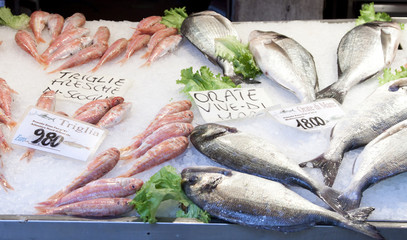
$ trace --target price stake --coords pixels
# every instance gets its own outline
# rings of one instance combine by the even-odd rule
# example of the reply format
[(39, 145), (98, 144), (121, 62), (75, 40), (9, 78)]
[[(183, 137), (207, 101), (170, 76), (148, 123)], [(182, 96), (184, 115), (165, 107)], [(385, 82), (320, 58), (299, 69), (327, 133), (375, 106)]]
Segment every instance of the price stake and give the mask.
[(14, 134), (13, 135), (12, 143), (18, 145), (38, 150), (63, 156), (79, 160), (86, 161), (97, 149), (102, 142), (106, 135), (106, 130), (98, 128), (93, 125), (86, 123), (48, 111), (34, 107), (30, 107), (27, 111)]
[(302, 130), (306, 131), (313, 130), (318, 130), (326, 128), (331, 128), (335, 123), (338, 120), (345, 114), (341, 107), (339, 103), (332, 99), (323, 99), (310, 103), (302, 104), (289, 107), (281, 109), (277, 109), (269, 111), (269, 112), (276, 120), (285, 125), (293, 127)]

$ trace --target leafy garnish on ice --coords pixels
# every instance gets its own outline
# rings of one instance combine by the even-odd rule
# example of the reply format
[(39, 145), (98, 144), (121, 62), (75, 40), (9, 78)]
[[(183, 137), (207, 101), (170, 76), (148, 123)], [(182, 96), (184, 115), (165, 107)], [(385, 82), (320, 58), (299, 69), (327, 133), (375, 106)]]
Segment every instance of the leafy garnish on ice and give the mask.
[(255, 62), (254, 58), (247, 45), (240, 42), (236, 37), (232, 36), (227, 36), (229, 37), (215, 39), (215, 51), (217, 56), (230, 62), (233, 63), (235, 73), (243, 75), (244, 78), (249, 79), (253, 79), (262, 73)]
[[(374, 4), (372, 1), (371, 3), (362, 5), (362, 9), (360, 11), (360, 15), (356, 20), (356, 26), (369, 22), (376, 21), (383, 21), (388, 22), (392, 21), (392, 18), (387, 13), (381, 12), (376, 13), (375, 11)], [(400, 24), (401, 29), (404, 29), (404, 25), (405, 24), (401, 23)]]
[(17, 15), (13, 15), (10, 9), (6, 7), (1, 7), (0, 10), (0, 25), (4, 25), (18, 30), (27, 28), (30, 20), (30, 18), (28, 15), (24, 14)]
[(162, 18), (161, 23), (167, 26), (168, 27), (173, 27), (178, 29), (179, 32), (181, 27), (183, 20), (188, 17), (188, 15), (184, 7), (181, 8), (171, 8), (170, 10), (166, 10), (164, 11), (164, 15)]
[(382, 77), (379, 77), (379, 84), (382, 85), (388, 82), (402, 78), (403, 78), (407, 77), (407, 68), (403, 66), (401, 66), (400, 69), (395, 69), (393, 74), (391, 68), (386, 68), (383, 70), (383, 74)]
[(146, 182), (131, 202), (143, 221), (151, 223), (155, 223), (157, 221), (156, 214), (161, 202), (168, 200), (174, 200), (179, 202), (180, 208), (176, 213), (176, 217), (195, 218), (200, 220), (205, 223), (209, 222), (210, 218), (209, 214), (198, 207), (190, 200), (187, 197), (184, 193), (181, 187), (181, 176), (177, 173), (175, 168), (171, 166), (165, 166), (158, 172), (151, 177), (149, 181)]
[(191, 91), (200, 91), (221, 89), (234, 88), (240, 88), (241, 86), (234, 83), (230, 78), (226, 76), (222, 76), (219, 74), (215, 76), (210, 70), (207, 66), (202, 66), (198, 72), (197, 70), (194, 74), (192, 67), (185, 69), (181, 70), (181, 78), (175, 82), (178, 84), (184, 84), (185, 86), (181, 91), (187, 94)]

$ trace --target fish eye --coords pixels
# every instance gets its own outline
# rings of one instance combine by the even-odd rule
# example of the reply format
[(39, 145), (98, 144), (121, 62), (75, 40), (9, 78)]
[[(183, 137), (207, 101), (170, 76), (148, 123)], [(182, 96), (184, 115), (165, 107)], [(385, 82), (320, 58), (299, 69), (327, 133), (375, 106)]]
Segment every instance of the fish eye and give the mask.
[(188, 183), (193, 184), (194, 184), (199, 180), (198, 176), (194, 175), (195, 176), (191, 176), (188, 180)]

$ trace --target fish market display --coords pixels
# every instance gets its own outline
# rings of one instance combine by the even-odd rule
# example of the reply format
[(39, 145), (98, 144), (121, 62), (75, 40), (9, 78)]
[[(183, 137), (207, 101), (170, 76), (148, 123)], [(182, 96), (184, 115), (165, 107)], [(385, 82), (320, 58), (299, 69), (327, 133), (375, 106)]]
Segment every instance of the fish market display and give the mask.
[(105, 62), (110, 61), (115, 58), (119, 56), (122, 52), (126, 50), (128, 42), (127, 39), (123, 38), (119, 38), (121, 39), (116, 40), (106, 51), (99, 61), (97, 65), (90, 71), (94, 72), (98, 70)]
[(124, 102), (124, 98), (120, 97), (111, 97), (106, 99), (96, 100), (89, 102), (78, 109), (75, 112), (72, 117), (78, 120), (79, 120), (93, 124), (97, 124), (108, 111), (115, 106), (116, 106)]
[(38, 63), (43, 64), (43, 59), (38, 52), (37, 47), (35, 40), (30, 34), (28, 31), (24, 30), (19, 30), (15, 35), (15, 40), (18, 46), (29, 54), (34, 57), (34, 58)]
[(337, 201), (339, 193), (332, 189), (315, 180), (310, 176), (295, 163), (289, 159), (272, 144), (262, 139), (239, 131), (235, 128), (217, 124), (204, 124), (196, 127), (191, 134), (190, 139), (195, 148), (203, 154), (218, 163), (235, 170), (255, 175), (287, 184), (300, 186), (309, 190), (318, 196), (336, 211), (346, 215)]
[(186, 194), (192, 201), (210, 214), (224, 220), (231, 222), (254, 227), (282, 231), (286, 232), (302, 230), (312, 226), (319, 222), (322, 222), (357, 231), (377, 239), (384, 239), (373, 226), (362, 222), (369, 214), (372, 209), (362, 209), (358, 212), (360, 219), (348, 219), (337, 213), (327, 210), (308, 201), (279, 183), (255, 176), (216, 167), (189, 167), (182, 170), (182, 186)]
[(153, 49), (151, 53), (150, 55), (149, 53), (148, 59), (144, 65), (149, 65), (154, 61), (168, 53), (171, 52), (178, 46), (182, 39), (182, 35), (172, 35), (165, 38), (158, 43)]
[(212, 11), (204, 11), (189, 15), (183, 22), (181, 28), (181, 34), (185, 37), (207, 57), (213, 62), (218, 64), (223, 69), (224, 75), (229, 76), (238, 83), (241, 77), (235, 75), (233, 64), (218, 57), (215, 51), (215, 39), (229, 36), (233, 36), (240, 39), (236, 30), (232, 24), (228, 19), (217, 13)]
[(301, 163), (300, 166), (303, 167), (310, 165), (315, 168), (320, 168), (325, 179), (324, 180), (328, 186), (332, 186), (335, 180), (340, 165), (345, 152), (367, 144), (384, 131), (397, 123), (407, 119), (407, 94), (406, 90), (407, 82), (407, 78), (403, 78), (388, 83), (379, 87), (361, 103), (361, 105), (348, 112), (342, 119), (338, 121), (332, 130), (328, 149), (322, 154), (316, 158), (308, 162)]
[(262, 71), (268, 78), (272, 79), (285, 88), (291, 91), (299, 98), (301, 102), (310, 102), (315, 100), (315, 93), (318, 89), (318, 78), (313, 57), (306, 49), (293, 39), (278, 33), (270, 31), (266, 32), (257, 30), (251, 32), (249, 36), (249, 49), (253, 54), (256, 62)]
[(123, 120), (130, 111), (132, 106), (132, 104), (128, 102), (123, 102), (109, 109), (109, 111), (105, 114), (103, 116), (97, 123), (96, 126), (104, 128), (108, 128), (112, 127), (116, 125)]
[(124, 64), (134, 53), (143, 48), (146, 47), (151, 37), (150, 35), (144, 34), (140, 34), (140, 32), (135, 32), (135, 36), (134, 34), (128, 41), (128, 44), (126, 49), (125, 56), (120, 62), (120, 63)]
[(37, 42), (45, 42), (45, 41), (41, 36), (41, 34), (47, 23), (50, 15), (49, 13), (42, 11), (36, 11), (31, 14), (31, 15), (29, 24), (32, 31), (33, 31), (35, 38)]
[(356, 173), (352, 175), (352, 180), (339, 199), (346, 210), (354, 209), (359, 207), (362, 196), (362, 192), (371, 186), (385, 179), (407, 171), (407, 160), (405, 157), (407, 153), (407, 149), (404, 145), (407, 137), (407, 121), (405, 120), (393, 126), (377, 137), (369, 143), (358, 157), (356, 161), (361, 161), (360, 165)]
[(401, 36), (401, 30), (399, 24), (394, 22), (371, 22), (355, 27), (342, 38), (337, 50), (338, 72), (339, 76), (337, 81), (331, 85), (317, 93), (317, 98), (333, 98), (342, 103), (345, 96), (352, 87), (372, 77), (390, 65), (394, 60)]

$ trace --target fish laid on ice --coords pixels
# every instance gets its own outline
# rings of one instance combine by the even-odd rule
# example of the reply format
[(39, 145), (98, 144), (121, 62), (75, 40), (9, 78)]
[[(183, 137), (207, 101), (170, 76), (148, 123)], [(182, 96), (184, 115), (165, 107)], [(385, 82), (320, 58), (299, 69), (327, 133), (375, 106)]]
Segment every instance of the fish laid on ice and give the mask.
[(328, 149), (323, 154), (312, 160), (299, 164), (302, 168), (309, 164), (315, 168), (320, 168), (324, 177), (325, 184), (332, 186), (336, 177), (342, 159), (345, 152), (365, 145), (387, 129), (401, 121), (407, 119), (407, 77), (390, 82), (379, 87), (361, 103), (352, 110), (347, 113), (343, 118), (338, 121), (332, 130)]
[(62, 31), (62, 29), (64, 25), (64, 19), (61, 15), (57, 14), (50, 14), (48, 18), (47, 25), (51, 35), (51, 43), (59, 36)]
[(47, 23), (50, 15), (48, 12), (46, 12), (38, 10), (33, 12), (30, 17), (29, 25), (31, 29), (34, 34), (36, 41), (41, 43), (46, 41), (41, 37), (41, 34)]
[(85, 16), (81, 13), (74, 13), (73, 15), (65, 19), (64, 25), (62, 31), (63, 32), (69, 31), (72, 29), (78, 28), (83, 26), (86, 22), (86, 20)]
[(158, 31), (166, 28), (166, 26), (164, 24), (160, 23), (162, 19), (162, 17), (160, 16), (149, 16), (149, 17), (142, 19), (137, 26), (137, 30), (144, 34), (147, 34), (152, 35)]
[(89, 163), (84, 171), (69, 184), (61, 190), (56, 193), (52, 196), (46, 201), (39, 203), (39, 205), (48, 205), (54, 203), (66, 195), (74, 190), (84, 186), (90, 182), (100, 178), (106, 174), (115, 167), (120, 158), (120, 152), (115, 148), (109, 148), (98, 155)]
[(269, 78), (275, 81), (282, 86), (295, 94), (301, 102), (310, 102), (315, 100), (315, 94), (318, 89), (318, 78), (313, 57), (305, 48), (293, 39), (278, 33), (271, 31), (266, 32), (255, 30), (250, 33), (249, 38), (249, 48), (252, 53), (257, 64), (264, 74)]
[(41, 55), (41, 59), (47, 60), (51, 54), (57, 50), (58, 48), (66, 46), (66, 45), (74, 39), (82, 37), (89, 34), (89, 29), (85, 28), (74, 28), (72, 29), (64, 32), (59, 35), (49, 46)]
[(75, 111), (75, 112), (72, 117), (79, 120), (93, 124), (95, 124), (113, 107), (124, 102), (124, 98), (122, 97), (110, 97), (106, 99), (101, 99), (92, 101), (87, 103)]
[(1, 107), (0, 109), (0, 123), (3, 123), (4, 124), (10, 129), (16, 126), (18, 124), (13, 120), (12, 119), (12, 118), (7, 115)]
[(77, 202), (94, 199), (101, 198), (115, 198), (126, 197), (131, 195), (137, 192), (143, 185), (143, 181), (139, 179), (135, 178), (108, 178), (106, 179), (101, 179), (93, 181), (89, 183), (84, 186), (73, 191), (64, 196), (53, 203), (50, 202), (48, 206), (39, 206), (37, 209), (39, 210), (45, 207), (55, 206), (56, 207)]
[(310, 191), (319, 197), (333, 209), (342, 214), (347, 215), (343, 210), (337, 200), (339, 193), (314, 179), (305, 171), (279, 151), (278, 147), (258, 137), (239, 131), (235, 128), (217, 124), (211, 123), (197, 126), (190, 135), (191, 142), (197, 150), (214, 161), (218, 163), (234, 170), (251, 174), (286, 184), (298, 186), (302, 187)]
[(12, 95), (13, 94), (17, 94), (17, 92), (11, 88), (3, 78), (0, 78), (0, 108), (3, 109), (4, 113), (8, 116), (11, 117), (11, 105), (13, 100)]
[(39, 55), (37, 48), (37, 45), (35, 39), (31, 36), (29, 32), (25, 30), (19, 30), (15, 35), (15, 40), (18, 46), (25, 51), (31, 55), (38, 63), (43, 64), (44, 64), (43, 58)]
[[(1, 152), (8, 152), (12, 150), (12, 149), (7, 142), (3, 133), (2, 129), (0, 127), (0, 158), (1, 156)], [(3, 188), (5, 191), (10, 190), (14, 190), (14, 189), (8, 182), (5, 177), (1, 172), (0, 174), (0, 184)], [(3, 163), (1, 160), (0, 169), (4, 168), (3, 167)]]
[(183, 136), (178, 136), (180, 137), (175, 137), (167, 139), (156, 145), (150, 149), (143, 155), (139, 158), (135, 160), (137, 162), (128, 171), (118, 177), (130, 177), (138, 173), (140, 173), (149, 169), (172, 159), (180, 155), (185, 151), (188, 146), (189, 142), (187, 137)]
[(130, 112), (132, 105), (130, 102), (124, 102), (122, 103), (117, 105), (113, 107), (105, 114), (103, 116), (97, 123), (96, 126), (104, 128), (109, 128), (114, 126), (121, 122), (128, 114)]
[(182, 180), (181, 184), (186, 195), (196, 204), (211, 215), (227, 221), (243, 225), (259, 228), (275, 230), (286, 232), (299, 231), (310, 227), (318, 223), (326, 223), (356, 231), (377, 239), (383, 239), (379, 232), (370, 224), (363, 222), (374, 208), (365, 208), (356, 210), (349, 219), (335, 212), (326, 209), (312, 203), (286, 187), (280, 183), (255, 176), (217, 167), (190, 167), (183, 170), (181, 174)]
[(143, 48), (146, 47), (151, 37), (149, 36), (151, 35), (143, 34), (137, 34), (137, 35), (133, 37), (130, 39), (129, 40), (125, 54), (125, 57), (119, 62), (123, 64), (134, 54), (134, 53)]
[(235, 74), (233, 64), (230, 62), (222, 59), (217, 56), (215, 49), (215, 39), (229, 36), (233, 36), (240, 40), (240, 38), (236, 30), (228, 19), (221, 15), (213, 11), (204, 11), (191, 14), (184, 20), (181, 26), (181, 34), (185, 37), (196, 47), (212, 62), (219, 65), (223, 70), (224, 75), (228, 76), (237, 83), (242, 80), (242, 76), (238, 76)]
[(178, 33), (178, 30), (175, 28), (165, 28), (153, 34), (150, 39), (147, 45), (147, 51), (142, 57), (142, 58), (146, 58), (150, 56), (156, 46), (164, 39), (169, 36), (170, 36), (174, 35)]
[(49, 56), (46, 60), (44, 60), (46, 66), (57, 60), (59, 60), (64, 59), (76, 54), (76, 53), (92, 44), (92, 38), (88, 37), (89, 36), (86, 36), (82, 37), (73, 39), (69, 42), (68, 42), (63, 46), (62, 46), (57, 49), (52, 53)]
[(192, 124), (188, 123), (178, 122), (170, 123), (162, 126), (156, 130), (151, 134), (144, 139), (141, 145), (137, 148), (130, 152), (122, 153), (121, 156), (121, 160), (134, 159), (138, 158), (144, 154), (150, 149), (154, 146), (167, 139), (175, 137), (182, 136), (188, 137), (194, 128)]
[(121, 39), (116, 40), (106, 51), (101, 58), (97, 64), (91, 71), (94, 72), (98, 70), (103, 64), (117, 57), (124, 51), (125, 51), (128, 43), (128, 40), (124, 38), (119, 38)]
[(52, 208), (45, 208), (40, 211), (39, 214), (46, 215), (65, 215), (85, 217), (110, 217), (119, 216), (127, 213), (133, 210), (133, 205), (129, 204), (133, 199), (121, 198), (97, 198), (99, 199), (94, 199), (77, 202)]
[(407, 171), (407, 147), (404, 146), (407, 140), (407, 120), (404, 120), (388, 129), (373, 140), (365, 147), (356, 160), (361, 162), (356, 173), (351, 176), (351, 181), (338, 199), (342, 204), (345, 209), (349, 210), (358, 208), (360, 204), (362, 196), (362, 192), (371, 186), (383, 180)]
[(143, 66), (147, 65), (147, 66), (151, 64), (154, 61), (170, 52), (174, 51), (180, 43), (182, 39), (182, 35), (173, 35), (168, 37), (167, 37), (160, 41), (155, 47), (149, 56), (148, 60), (146, 62)]
[[(48, 91), (42, 94), (37, 101), (36, 106), (36, 107), (49, 111), (53, 111), (55, 110), (56, 100), (56, 92), (51, 90), (52, 91)], [(30, 161), (35, 151), (34, 149), (29, 148), (23, 155), (20, 159), (20, 160), (25, 159), (27, 159), (27, 161)]]
[(61, 71), (65, 69), (71, 68), (73, 67), (82, 65), (88, 62), (96, 59), (101, 58), (108, 48), (108, 40), (110, 37), (110, 32), (108, 28), (104, 26), (99, 27), (92, 40), (92, 45), (87, 47), (83, 49), (78, 52), (59, 67), (48, 73), (53, 73)]
[(317, 98), (333, 98), (342, 104), (345, 94), (354, 86), (374, 76), (390, 65), (394, 60), (401, 37), (401, 33), (400, 24), (393, 22), (370, 22), (358, 26), (349, 31), (340, 41), (337, 52), (338, 72), (338, 80), (334, 83), (317, 93)]

